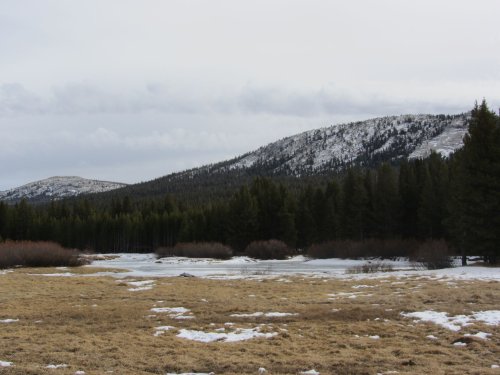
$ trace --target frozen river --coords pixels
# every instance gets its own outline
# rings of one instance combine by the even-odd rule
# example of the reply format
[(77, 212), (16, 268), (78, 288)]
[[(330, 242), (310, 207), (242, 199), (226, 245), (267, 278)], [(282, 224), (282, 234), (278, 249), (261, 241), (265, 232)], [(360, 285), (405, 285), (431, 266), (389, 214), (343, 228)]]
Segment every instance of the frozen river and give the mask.
[[(197, 259), (176, 257), (156, 259), (155, 254), (107, 254), (119, 256), (114, 259), (93, 261), (92, 266), (111, 268), (119, 268), (128, 270), (124, 275), (138, 277), (142, 276), (147, 277), (178, 276), (184, 273), (195, 276), (212, 277), (245, 277), (269, 275), (270, 276), (302, 274), (306, 275), (331, 276), (345, 274), (349, 268), (365, 264), (368, 260), (322, 259), (311, 260), (302, 256), (293, 257), (287, 260), (256, 260), (245, 257), (235, 257), (229, 260)], [(403, 261), (386, 261), (382, 263), (390, 265), (398, 270), (407, 270), (411, 268), (409, 262)]]

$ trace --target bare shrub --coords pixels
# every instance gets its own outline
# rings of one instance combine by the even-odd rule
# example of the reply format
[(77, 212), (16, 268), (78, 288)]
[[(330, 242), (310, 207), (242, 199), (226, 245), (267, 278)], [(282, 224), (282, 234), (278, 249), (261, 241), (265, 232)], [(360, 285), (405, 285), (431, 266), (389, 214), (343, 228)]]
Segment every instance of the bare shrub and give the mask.
[(247, 256), (258, 259), (286, 259), (287, 256), (292, 255), (293, 251), (284, 242), (278, 240), (272, 239), (265, 241), (255, 241), (249, 244), (246, 248), (244, 252)]
[(369, 239), (364, 241), (342, 240), (330, 241), (311, 245), (307, 250), (307, 255), (314, 258), (349, 258), (353, 259), (365, 257), (371, 257), (392, 258), (404, 256), (409, 256), (417, 249), (420, 244), (414, 240), (403, 240), (397, 239), (389, 240)]
[(67, 249), (54, 242), (40, 242), (22, 241), (16, 242), (12, 241), (8, 241), (0, 244), (0, 268), (6, 268), (19, 266), (28, 267), (39, 267), (80, 266), (87, 263), (84, 259), (80, 257), (80, 253), (76, 250)]
[(346, 273), (353, 274), (367, 273), (386, 272), (391, 272), (394, 270), (392, 265), (382, 262), (373, 262), (369, 261), (361, 265), (351, 267), (346, 270)]
[(418, 267), (426, 269), (440, 269), (453, 267), (453, 260), (447, 243), (443, 240), (433, 240), (424, 242), (410, 258), (411, 261)]
[(217, 242), (202, 242), (198, 243), (179, 243), (172, 247), (158, 247), (155, 252), (158, 258), (176, 256), (194, 258), (205, 258), (228, 259), (232, 256), (233, 250), (227, 246)]

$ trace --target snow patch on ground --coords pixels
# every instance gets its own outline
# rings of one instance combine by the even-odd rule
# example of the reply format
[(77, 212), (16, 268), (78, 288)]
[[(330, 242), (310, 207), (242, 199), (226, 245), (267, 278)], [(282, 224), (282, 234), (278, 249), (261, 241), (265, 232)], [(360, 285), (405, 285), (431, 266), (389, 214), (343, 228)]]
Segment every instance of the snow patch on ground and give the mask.
[(481, 339), (488, 340), (488, 337), (493, 335), (491, 333), (479, 332), (475, 333), (477, 334), (466, 334), (463, 336), (470, 337), (476, 337)]
[(215, 375), (214, 371), (209, 373), (168, 373), (165, 375)]
[(137, 291), (151, 290), (154, 286), (155, 280), (144, 280), (142, 281), (128, 281), (127, 283), (128, 285), (134, 287), (132, 288), (127, 289), (134, 292)]
[(159, 327), (155, 327), (155, 331), (154, 335), (155, 337), (159, 336), (163, 334), (167, 331), (175, 329), (175, 327), (171, 326), (157, 326)]
[(299, 373), (302, 375), (320, 375), (320, 373), (313, 369), (310, 370), (306, 371), (303, 371)]
[(9, 367), (13, 366), (13, 363), (12, 362), (4, 361), (0, 361), (0, 367)]
[(17, 322), (20, 320), (18, 319), (2, 319), (4, 320), (0, 320), (0, 323), (7, 324)]
[(366, 285), (355, 285), (351, 287), (354, 289), (369, 288), (374, 288), (374, 286)]
[(431, 322), (453, 331), (459, 331), (464, 326), (472, 325), (475, 321), (480, 321), (488, 325), (499, 325), (500, 321), (500, 310), (493, 310), (476, 312), (470, 315), (464, 315), (448, 316), (448, 312), (438, 312), (430, 310), (418, 312), (408, 313), (401, 312), (401, 315), (408, 318), (415, 318), (415, 322), (422, 321), (427, 322)]
[(69, 366), (66, 364), (50, 364), (45, 367), (48, 369), (57, 369), (66, 368)]
[(340, 292), (336, 293), (328, 294), (329, 298), (329, 300), (335, 300), (341, 298), (355, 299), (358, 297), (369, 297), (374, 295), (372, 294), (367, 294), (360, 292)]
[(258, 326), (257, 328), (247, 329), (239, 328), (232, 332), (227, 333), (213, 332), (207, 332), (195, 330), (181, 329), (177, 337), (200, 342), (206, 343), (218, 341), (219, 342), (233, 342), (244, 341), (256, 338), (270, 338), (275, 336), (278, 334), (275, 332), (270, 332), (264, 333), (260, 332), (260, 328)]
[(165, 313), (169, 314), (169, 317), (173, 319), (194, 319), (194, 317), (189, 309), (182, 307), (176, 307), (172, 308), (168, 307), (162, 307), (160, 308), (151, 308), (151, 311), (157, 313)]
[(254, 313), (234, 314), (229, 315), (232, 317), (244, 318), (253, 317), (263, 317), (261, 316), (268, 317), (279, 317), (296, 316), (299, 314), (297, 313), (291, 313), (271, 312), (264, 313), (262, 312), (256, 312)]
[(500, 325), (500, 310), (491, 310), (489, 311), (483, 311), (477, 312), (473, 314), (473, 317), (477, 320), (483, 321), (485, 324), (490, 325)]

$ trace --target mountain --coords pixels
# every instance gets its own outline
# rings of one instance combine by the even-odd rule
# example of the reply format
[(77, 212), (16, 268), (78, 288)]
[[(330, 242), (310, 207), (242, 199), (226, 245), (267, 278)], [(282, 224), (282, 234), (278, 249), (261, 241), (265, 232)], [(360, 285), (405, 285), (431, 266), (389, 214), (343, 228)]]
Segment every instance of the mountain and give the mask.
[(0, 192), (0, 200), (12, 203), (24, 198), (36, 203), (94, 193), (89, 199), (106, 200), (128, 196), (145, 199), (163, 197), (168, 193), (183, 201), (195, 203), (228, 198), (240, 186), (248, 183), (258, 176), (269, 176), (285, 183), (293, 189), (309, 182), (326, 181), (330, 176), (340, 173), (349, 166), (375, 167), (382, 162), (396, 163), (404, 159), (421, 158), (428, 156), (432, 149), (444, 156), (448, 156), (463, 145), (463, 138), (467, 131), (470, 113), (456, 115), (406, 115), (385, 117), (327, 127), (308, 131), (279, 140), (233, 159), (172, 174), (149, 181), (133, 185), (84, 179), (79, 177), (55, 177), (35, 182), (4, 192)]
[(236, 169), (258, 167), (274, 174), (281, 174), (297, 176), (324, 172), (339, 171), (349, 165), (373, 166), (382, 161), (394, 161), (407, 158), (421, 158), (429, 155), (432, 149), (446, 157), (462, 145), (464, 136), (467, 131), (467, 115), (446, 116), (442, 115), (406, 115), (380, 118), (359, 122), (339, 125), (305, 132), (270, 144), (238, 158), (228, 165), (221, 168)]
[(433, 150), (446, 157), (463, 145), (463, 138), (467, 131), (470, 113), (455, 115), (406, 115), (377, 118), (358, 122), (336, 125), (315, 130), (308, 131), (273, 142), (256, 150), (230, 160), (164, 176), (151, 181), (128, 186), (104, 195), (123, 196), (127, 195), (146, 198), (158, 197), (170, 194), (193, 202), (211, 199), (224, 199), (237, 187), (249, 182), (256, 176), (269, 176), (283, 180), (290, 185), (302, 184), (306, 181), (324, 179), (341, 172), (347, 167), (354, 165), (374, 167), (383, 162), (396, 163), (401, 160), (426, 157)]
[(111, 182), (86, 179), (80, 177), (72, 176), (62, 177), (58, 176), (34, 182), (9, 190), (0, 192), (0, 200), (10, 203), (14, 203), (19, 201), (24, 198), (30, 202), (37, 203), (44, 202), (77, 196), (81, 194), (100, 193), (120, 188), (126, 186), (126, 184)]

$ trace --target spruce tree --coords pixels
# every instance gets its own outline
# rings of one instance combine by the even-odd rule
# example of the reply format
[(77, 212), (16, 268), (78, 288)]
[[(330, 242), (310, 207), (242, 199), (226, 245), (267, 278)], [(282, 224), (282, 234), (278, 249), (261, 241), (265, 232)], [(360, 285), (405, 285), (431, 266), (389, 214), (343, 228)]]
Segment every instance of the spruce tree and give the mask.
[(463, 168), (464, 177), (463, 182), (464, 224), (466, 231), (464, 238), (466, 246), (472, 251), (483, 255), (488, 262), (494, 263), (499, 259), (500, 245), (500, 126), (498, 116), (489, 110), (484, 100), (480, 106), (476, 105), (472, 113), (468, 134), (464, 137), (463, 162)]

